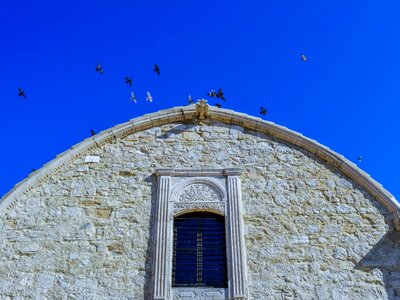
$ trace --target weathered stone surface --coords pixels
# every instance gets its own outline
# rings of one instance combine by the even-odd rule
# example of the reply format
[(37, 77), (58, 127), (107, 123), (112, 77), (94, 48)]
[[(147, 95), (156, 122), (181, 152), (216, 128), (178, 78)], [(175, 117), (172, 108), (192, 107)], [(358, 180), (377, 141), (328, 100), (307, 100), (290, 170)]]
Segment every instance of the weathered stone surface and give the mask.
[(96, 209), (96, 217), (99, 218), (107, 218), (111, 215), (112, 209), (110, 208), (98, 208), (100, 209)]
[[(223, 168), (238, 167), (244, 170), (241, 176), (250, 299), (400, 299), (400, 253), (399, 241), (387, 234), (389, 227), (385, 221), (389, 216), (385, 208), (349, 179), (311, 154), (259, 132), (219, 123), (209, 124), (168, 124), (112, 140), (108, 144), (92, 149), (35, 186), (21, 198), (5, 217), (0, 220), (0, 299), (143, 299), (149, 295), (151, 272), (151, 211), (155, 199), (156, 179), (153, 173), (156, 168)], [(85, 163), (85, 156), (99, 156), (99, 163)]]

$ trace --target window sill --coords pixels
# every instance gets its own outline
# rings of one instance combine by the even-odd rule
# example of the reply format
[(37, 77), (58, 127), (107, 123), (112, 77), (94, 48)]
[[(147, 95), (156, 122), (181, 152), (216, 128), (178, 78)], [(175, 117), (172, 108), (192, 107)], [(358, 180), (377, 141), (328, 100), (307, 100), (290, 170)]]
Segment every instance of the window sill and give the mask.
[(217, 300), (228, 299), (228, 288), (218, 288), (186, 287), (176, 287), (172, 289), (173, 299), (180, 299), (203, 300), (210, 299)]

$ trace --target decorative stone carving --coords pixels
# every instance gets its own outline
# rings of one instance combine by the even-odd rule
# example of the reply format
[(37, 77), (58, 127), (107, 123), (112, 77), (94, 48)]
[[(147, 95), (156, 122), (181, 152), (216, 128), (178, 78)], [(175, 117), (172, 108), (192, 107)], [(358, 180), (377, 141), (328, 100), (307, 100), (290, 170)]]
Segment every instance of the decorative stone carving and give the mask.
[(207, 100), (201, 99), (196, 104), (196, 112), (195, 116), (197, 119), (202, 120), (206, 119), (209, 115), (209, 107), (207, 103)]
[(203, 288), (199, 287), (197, 288), (174, 288), (173, 295), (173, 299), (180, 299), (184, 300), (188, 299), (205, 300), (209, 299), (220, 300), (226, 299), (227, 295), (226, 290), (222, 288)]
[(221, 214), (225, 215), (225, 204), (222, 202), (198, 202), (186, 203), (182, 202), (184, 203), (175, 203), (174, 206), (174, 215), (178, 214), (182, 212), (201, 210), (206, 210), (219, 212)]
[(191, 184), (183, 190), (179, 197), (178, 201), (181, 202), (217, 202), (222, 200), (219, 195), (218, 192), (213, 189), (210, 185), (202, 184)]

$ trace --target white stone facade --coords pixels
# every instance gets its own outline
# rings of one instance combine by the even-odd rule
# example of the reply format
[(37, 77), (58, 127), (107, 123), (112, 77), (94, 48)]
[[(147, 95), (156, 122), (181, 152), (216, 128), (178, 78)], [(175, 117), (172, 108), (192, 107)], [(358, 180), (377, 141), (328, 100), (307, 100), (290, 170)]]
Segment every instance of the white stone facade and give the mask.
[[(210, 117), (203, 124), (194, 119), (194, 106), (169, 110), (128, 122), (86, 141), (66, 152), (30, 177), (5, 196), (0, 204), (0, 299), (151, 299), (154, 291), (154, 236), (160, 179), (156, 174), (157, 169), (191, 170), (216, 170), (237, 168), (242, 170), (240, 178), (246, 273), (246, 299), (400, 299), (400, 260), (398, 224), (398, 205), (394, 198), (359, 169), (328, 149), (282, 127), (230, 111), (210, 108)], [(192, 187), (172, 199), (179, 199), (180, 204), (173, 207), (176, 214), (193, 209), (191, 198), (199, 187)], [(199, 208), (217, 212), (227, 208), (218, 204), (226, 196), (211, 189), (207, 193), (211, 205)], [(193, 298), (212, 299), (221, 297), (221, 293), (197, 290)], [(182, 298), (189, 298), (191, 291), (182, 291)]]

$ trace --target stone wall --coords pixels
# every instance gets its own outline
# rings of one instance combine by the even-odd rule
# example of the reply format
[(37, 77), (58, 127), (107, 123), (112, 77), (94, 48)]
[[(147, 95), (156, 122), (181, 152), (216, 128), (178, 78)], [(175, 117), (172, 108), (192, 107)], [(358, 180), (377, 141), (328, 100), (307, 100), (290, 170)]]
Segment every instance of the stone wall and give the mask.
[[(242, 190), (250, 299), (396, 299), (400, 286), (398, 237), (387, 233), (390, 229), (384, 219), (389, 215), (385, 208), (354, 183), (306, 151), (271, 138), (262, 133), (216, 122), (212, 125), (167, 124), (113, 140), (80, 156), (28, 191), (0, 221), (0, 299), (142, 299), (148, 297), (151, 284), (151, 212), (154, 207), (157, 183), (153, 171), (158, 168), (242, 168)], [(100, 162), (84, 162), (87, 155), (100, 156)], [(381, 253), (386, 253), (387, 259), (382, 260)]]

